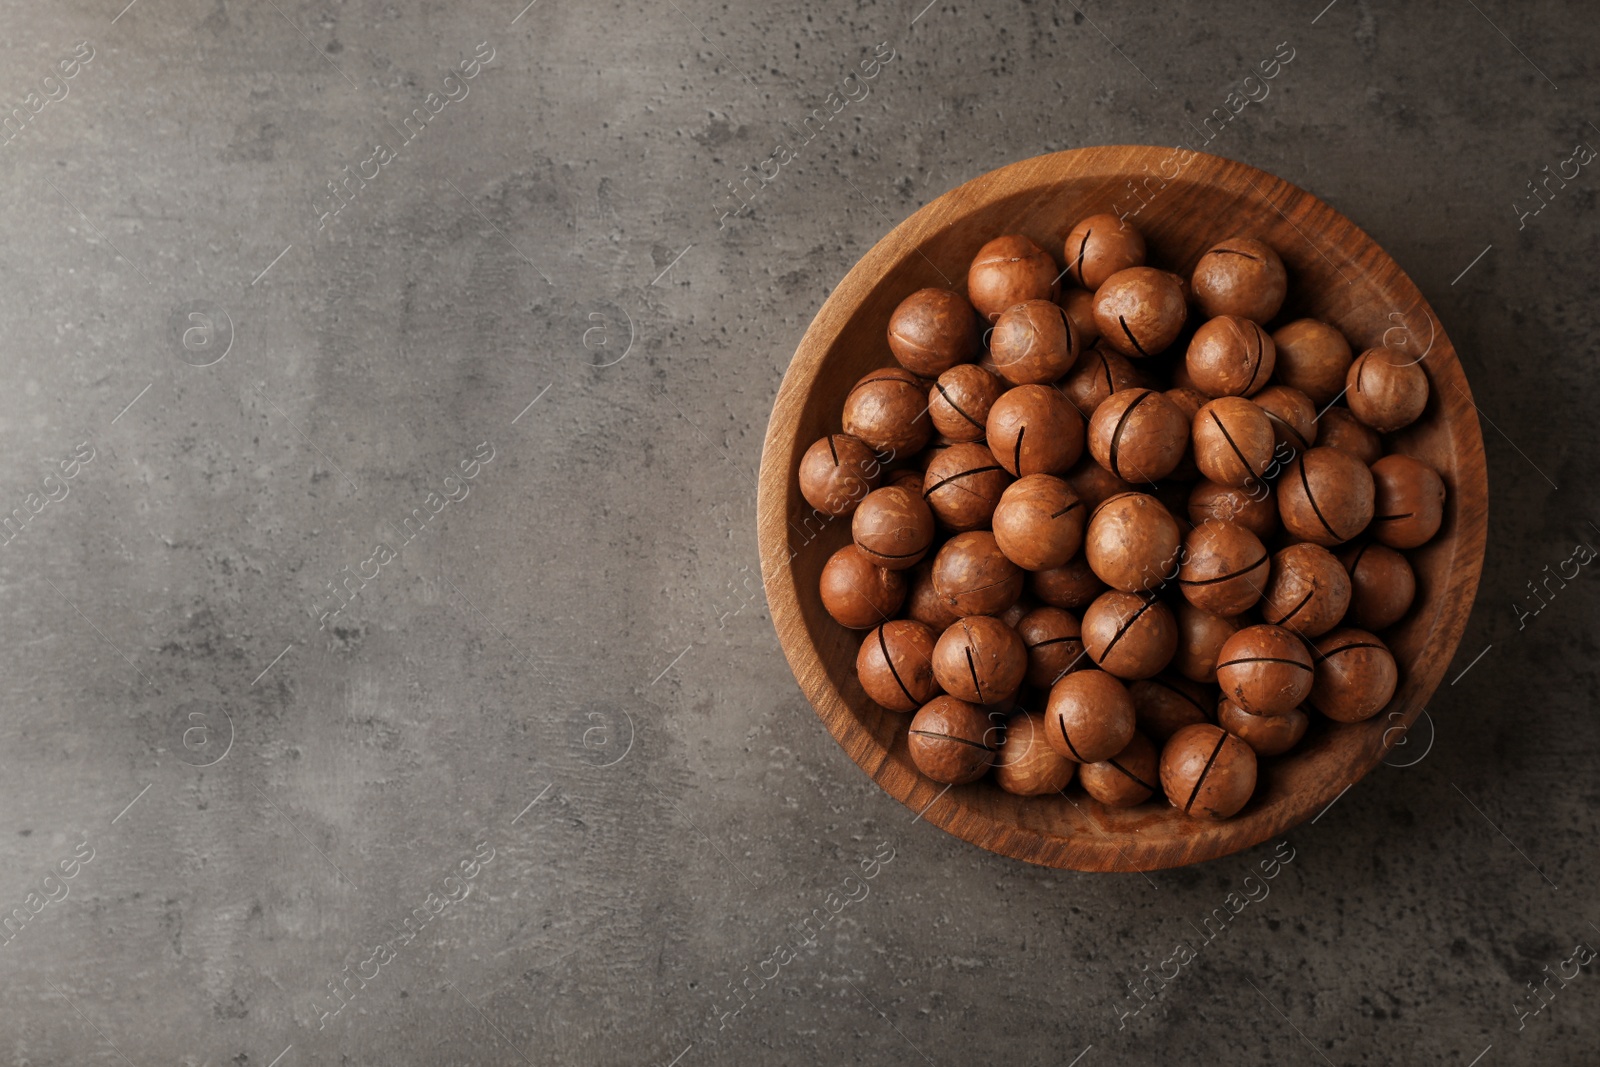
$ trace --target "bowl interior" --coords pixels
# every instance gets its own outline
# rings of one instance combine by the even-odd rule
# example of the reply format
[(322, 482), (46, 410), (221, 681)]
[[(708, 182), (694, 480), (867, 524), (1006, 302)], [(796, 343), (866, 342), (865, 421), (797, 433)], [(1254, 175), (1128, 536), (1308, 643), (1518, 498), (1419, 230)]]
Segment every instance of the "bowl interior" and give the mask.
[[(1177, 149), (1123, 146), (1067, 151), (1012, 164), (967, 183), (921, 209), (874, 246), (829, 297), (800, 344), (776, 400), (762, 460), (758, 516), (763, 568), (774, 624), (802, 688), (835, 738), (883, 788), (935, 824), (982, 847), (1029, 862), (1088, 870), (1144, 870), (1196, 862), (1257, 844), (1315, 814), (1378, 762), (1423, 708), (1455, 652), (1470, 611), (1484, 554), (1487, 494), (1482, 441), (1471, 396), (1452, 345), (1414, 284), (1363, 231), (1304, 190), (1243, 164)], [(1264, 763), (1256, 795), (1242, 813), (1224, 822), (1200, 822), (1156, 801), (1128, 811), (1104, 807), (1070, 786), (1067, 795), (1021, 799), (987, 781), (948, 789), (921, 777), (906, 754), (905, 716), (884, 710), (864, 695), (853, 668), (862, 634), (839, 627), (823, 610), (817, 588), (821, 569), (832, 552), (849, 540), (848, 520), (823, 522), (798, 493), (800, 455), (817, 438), (838, 430), (843, 397), (862, 374), (893, 362), (884, 340), (890, 314), (902, 298), (921, 287), (965, 289), (965, 267), (981, 245), (999, 234), (1024, 233), (1062, 262), (1064, 237), (1081, 217), (1103, 212), (1125, 214), (1148, 238), (1151, 264), (1188, 276), (1207, 247), (1236, 233), (1260, 237), (1279, 251), (1290, 273), (1290, 297), (1273, 325), (1309, 314), (1339, 326), (1357, 351), (1385, 343), (1419, 357), (1432, 386), (1428, 408), (1418, 422), (1386, 440), (1386, 448), (1414, 455), (1440, 471), (1448, 490), (1443, 528), (1429, 545), (1409, 553), (1417, 578), (1417, 600), (1407, 618), (1383, 635), (1401, 664), (1401, 684), (1389, 708), (1362, 724), (1315, 726), (1295, 752)]]

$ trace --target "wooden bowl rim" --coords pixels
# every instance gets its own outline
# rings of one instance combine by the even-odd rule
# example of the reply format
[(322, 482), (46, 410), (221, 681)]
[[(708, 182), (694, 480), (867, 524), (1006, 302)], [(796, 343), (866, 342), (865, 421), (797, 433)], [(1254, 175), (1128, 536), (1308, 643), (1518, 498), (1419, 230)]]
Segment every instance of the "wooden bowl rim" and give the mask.
[[(1382, 745), (1355, 743), (1342, 764), (1349, 773), (1314, 795), (1295, 794), (1256, 813), (1258, 817), (1198, 825), (1182, 850), (1152, 850), (1134, 834), (1076, 833), (1068, 837), (994, 819), (987, 813), (950, 804), (930, 805), (944, 793), (978, 787), (943, 787), (917, 774), (884, 780), (891, 754), (862, 723), (831, 680), (813, 641), (784, 639), (788, 630), (803, 636), (804, 627), (788, 542), (788, 510), (797, 491), (791, 482), (804, 446), (775, 415), (791, 406), (802, 408), (849, 321), (893, 266), (915, 254), (930, 237), (950, 227), (976, 204), (1040, 193), (1069, 176), (1093, 181), (1130, 177), (1173, 156), (1173, 147), (1106, 145), (1060, 151), (1007, 164), (949, 190), (902, 221), (865, 253), (831, 292), (803, 336), (780, 385), (765, 438), (758, 482), (758, 543), (767, 600), (779, 640), (803, 693), (836, 741), (886, 792), (928, 821), (954, 835), (993, 852), (1043, 866), (1091, 871), (1144, 871), (1220, 858), (1275, 837), (1323, 810), (1385, 757), (1389, 735), (1412, 725), (1436, 689), (1463, 636), (1482, 571), (1487, 539), (1487, 473), (1476, 408), (1456, 352), (1432, 308), (1410, 277), (1363, 229), (1308, 191), (1250, 165), (1197, 151), (1183, 169), (1190, 184), (1213, 185), (1231, 172), (1245, 179), (1288, 219), (1287, 206), (1309, 204), (1348, 226), (1356, 246), (1342, 249), (1348, 260), (1371, 254), (1392, 270), (1397, 301), (1426, 314), (1439, 330), (1423, 365), (1434, 391), (1444, 398), (1438, 416), (1467, 447), (1456, 452), (1448, 582), (1437, 590), (1428, 610), (1435, 616), (1411, 671), (1418, 679), (1403, 707), (1388, 706)], [(1466, 403), (1450, 401), (1446, 385)], [(953, 288), (964, 292), (964, 271)]]

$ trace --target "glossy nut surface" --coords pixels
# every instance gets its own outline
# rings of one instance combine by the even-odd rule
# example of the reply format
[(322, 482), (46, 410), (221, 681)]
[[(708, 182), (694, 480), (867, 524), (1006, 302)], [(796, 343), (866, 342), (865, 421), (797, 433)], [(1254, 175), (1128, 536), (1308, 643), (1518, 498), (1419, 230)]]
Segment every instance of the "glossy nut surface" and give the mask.
[(1021, 639), (1014, 630), (991, 616), (969, 616), (951, 625), (937, 640), (933, 656), (934, 676), (946, 693), (975, 704), (995, 704), (1013, 696), (1022, 683), (1027, 667), (1027, 654)]
[(1022, 592), (1024, 581), (1023, 571), (1003, 555), (992, 532), (980, 530), (960, 533), (952, 537), (940, 547), (934, 558), (932, 574), (933, 587), (948, 608), (959, 616), (999, 614), (1015, 603)]
[(1145, 483), (1163, 480), (1177, 468), (1189, 445), (1190, 421), (1168, 397), (1153, 390), (1138, 387), (1115, 392), (1096, 408), (1088, 427), (1088, 446), (1095, 460), (1108, 471), (1129, 482)]
[(1036, 299), (1053, 299), (1059, 291), (1057, 279), (1059, 270), (1053, 258), (1030, 239), (1021, 235), (1006, 235), (991, 240), (981, 248), (969, 268), (967, 278), (968, 297), (982, 318), (992, 322), (1005, 310), (1024, 301)]
[(1033, 597), (1046, 604), (1080, 612), (1108, 587), (1093, 571), (1084, 555), (1078, 555), (1060, 567), (1029, 573), (1025, 587)]
[(1248, 711), (1263, 715), (1284, 714), (1303, 703), (1311, 692), (1314, 679), (1312, 657), (1300, 639), (1284, 628), (1263, 624), (1244, 628), (1228, 640), (1220, 651), (1216, 679), (1225, 696)]
[(859, 438), (878, 452), (894, 457), (909, 456), (922, 448), (932, 436), (932, 425), (926, 414), (927, 383), (902, 367), (890, 367), (871, 372), (858, 381), (846, 397), (842, 414), (844, 432)]
[(1192, 529), (1185, 539), (1178, 581), (1184, 597), (1194, 606), (1215, 615), (1235, 616), (1254, 606), (1261, 596), (1270, 572), (1270, 561), (1265, 547), (1256, 535), (1241, 525), (1217, 520), (1209, 520)]
[(956, 443), (942, 450), (929, 462), (924, 478), (923, 497), (940, 523), (956, 530), (971, 530), (987, 525), (1004, 490), (1012, 480), (985, 445), (978, 443)]
[(1096, 290), (1115, 273), (1145, 263), (1147, 249), (1144, 237), (1133, 225), (1113, 214), (1099, 214), (1080, 221), (1065, 238), (1063, 253), (1068, 276), (1074, 284), (1089, 290)]
[(904, 606), (904, 613), (908, 618), (927, 624), (938, 635), (960, 618), (937, 592), (932, 579), (933, 559), (926, 558), (910, 571), (902, 572), (907, 575), (908, 588)]
[(1172, 665), (1177, 672), (1191, 681), (1214, 685), (1216, 681), (1216, 666), (1223, 646), (1243, 625), (1238, 618), (1214, 615), (1198, 608), (1186, 601), (1179, 601), (1174, 611), (1178, 634), (1178, 643)]
[(1279, 383), (1303, 392), (1319, 408), (1332, 402), (1345, 388), (1345, 376), (1354, 357), (1349, 342), (1337, 328), (1319, 320), (1304, 318), (1287, 323), (1271, 334), (1278, 350), (1274, 377)]
[(1191, 282), (1194, 299), (1208, 318), (1226, 314), (1240, 316), (1264, 324), (1276, 315), (1287, 293), (1287, 274), (1281, 259), (1273, 248), (1255, 238), (1236, 236), (1220, 242), (1203, 255), (1196, 265)]
[(1331, 629), (1343, 619), (1351, 600), (1351, 582), (1343, 566), (1326, 548), (1307, 542), (1286, 546), (1272, 556), (1270, 575), (1260, 607), (1261, 617), (1267, 623), (1284, 627), (1307, 637), (1317, 637)]
[(1212, 519), (1237, 523), (1249, 530), (1264, 541), (1272, 537), (1280, 528), (1275, 498), (1262, 482), (1258, 482), (1248, 487), (1228, 486), (1205, 479), (1192, 486), (1187, 503), (1187, 513), (1191, 523), (1197, 525)]
[(856, 664), (858, 677), (869, 698), (890, 711), (913, 712), (940, 692), (932, 670), (932, 656), (937, 636), (931, 626), (913, 620), (901, 619), (885, 623), (868, 632), (858, 652)]
[(1066, 313), (1076, 332), (1081, 350), (1086, 351), (1095, 345), (1101, 338), (1093, 317), (1093, 291), (1077, 288), (1070, 288), (1061, 293), (1058, 301)]
[(1131, 680), (1152, 677), (1169, 664), (1176, 650), (1177, 637), (1176, 624), (1170, 608), (1161, 601), (1111, 589), (1098, 597), (1083, 614), (1082, 640), (1089, 657), (1103, 670), (1120, 678)]
[(1001, 377), (1013, 384), (1037, 384), (1055, 381), (1069, 371), (1078, 358), (1080, 350), (1079, 338), (1064, 309), (1053, 300), (1032, 300), (1014, 306), (1002, 312), (990, 337), (990, 353), (993, 364)]
[(1090, 669), (1071, 672), (1059, 680), (1050, 690), (1046, 712), (1047, 722), (1046, 739), (1059, 755), (1078, 763), (1093, 763), (1109, 758), (1125, 748), (1135, 734), (1135, 709), (1127, 689), (1118, 679), (1102, 671)]
[(1090, 566), (1098, 577), (1114, 589), (1126, 592), (1144, 592), (1159, 589), (1176, 577), (1181, 537), (1177, 522), (1153, 496), (1140, 493), (1124, 493), (1104, 501), (1092, 514), (1086, 531), (1084, 552)]
[(995, 783), (1006, 792), (1023, 796), (1038, 796), (1059, 793), (1070, 784), (1079, 765), (1059, 755), (1047, 742), (1047, 718), (1043, 711), (1027, 711), (1013, 717), (1007, 724), (1003, 741), (994, 764)]
[(841, 625), (854, 629), (868, 629), (892, 618), (898, 611), (905, 597), (906, 583), (902, 573), (878, 567), (855, 544), (848, 544), (836, 551), (824, 566), (820, 579), (820, 592), (824, 609)]
[(1163, 743), (1184, 726), (1210, 721), (1215, 698), (1215, 689), (1197, 684), (1185, 678), (1164, 673), (1155, 677), (1134, 682), (1128, 687), (1135, 704), (1138, 729), (1158, 743)]
[(886, 569), (904, 570), (914, 566), (925, 556), (934, 539), (935, 525), (932, 512), (918, 491), (899, 486), (886, 486), (872, 492), (861, 502), (852, 519), (852, 537), (856, 544), (871, 561)]
[(1273, 462), (1276, 446), (1276, 438), (1270, 421), (1264, 411), (1246, 398), (1226, 396), (1211, 401), (1194, 417), (1192, 429), (1194, 454), (1197, 466), (1208, 480), (1225, 486), (1254, 488)]
[(1251, 713), (1224, 697), (1219, 700), (1216, 713), (1218, 725), (1250, 746), (1258, 757), (1271, 757), (1281, 755), (1291, 750), (1305, 734), (1309, 724), (1309, 715), (1297, 708), (1281, 715), (1265, 716)]
[(1276, 485), (1276, 497), (1280, 518), (1285, 528), (1293, 538), (1331, 547), (1351, 539), (1366, 529), (1374, 514), (1375, 496), (1373, 476), (1366, 465), (1349, 452), (1333, 447), (1317, 447), (1291, 461)]
[(952, 442), (972, 442), (982, 440), (986, 432), (986, 421), (993, 404), (1006, 390), (1007, 384), (995, 374), (975, 364), (966, 363), (955, 366), (940, 374), (928, 395), (928, 416), (937, 432)]
[(908, 750), (913, 762), (924, 775), (937, 782), (964, 785), (983, 776), (994, 760), (1003, 731), (993, 724), (985, 711), (971, 703), (946, 695), (936, 697), (919, 710), (910, 723), (907, 740)]
[(1143, 358), (1161, 353), (1175, 341), (1182, 329), (1187, 315), (1187, 308), (1181, 280), (1168, 272), (1137, 265), (1111, 275), (1096, 291), (1094, 309), (1095, 321), (1104, 343), (1126, 356)]
[(1200, 326), (1189, 343), (1185, 358), (1185, 366), (1193, 386), (1213, 398), (1225, 396), (1250, 396), (1266, 387), (1273, 373), (1276, 359), (1276, 347), (1270, 335), (1254, 321), (1234, 315), (1223, 315), (1209, 320)]
[(887, 335), (888, 346), (898, 362), (911, 372), (925, 378), (935, 377), (952, 367), (974, 358), (981, 346), (979, 321), (976, 311), (963, 295), (944, 289), (926, 288), (914, 292), (899, 304), (890, 319)]
[(1142, 377), (1129, 360), (1119, 352), (1101, 345), (1084, 351), (1070, 372), (1058, 383), (1060, 388), (1084, 418), (1091, 417), (1100, 404), (1115, 392), (1144, 384)]
[(1028, 664), (1025, 679), (1029, 685), (1046, 690), (1069, 671), (1092, 666), (1084, 651), (1080, 620), (1064, 609), (1046, 605), (1031, 609), (1016, 622), (1015, 627), (1027, 650)]
[(1319, 417), (1317, 446), (1340, 448), (1353, 454), (1370, 466), (1383, 455), (1383, 447), (1378, 433), (1358, 420), (1346, 407), (1334, 406), (1323, 411)]
[(833, 434), (816, 441), (802, 456), (798, 474), (800, 490), (807, 503), (823, 515), (838, 517), (850, 515), (883, 478), (882, 466), (872, 448), (858, 438), (845, 434)]
[(1077, 462), (1083, 451), (1085, 432), (1084, 420), (1061, 392), (1047, 385), (1029, 384), (1011, 388), (993, 404), (986, 422), (987, 443), (991, 452), (1007, 473), (1014, 477), (1040, 473), (1064, 473)]
[(1352, 599), (1345, 618), (1355, 626), (1370, 631), (1381, 631), (1398, 622), (1407, 614), (1415, 598), (1416, 582), (1413, 568), (1402, 553), (1371, 540), (1342, 550), (1338, 557), (1350, 578)]
[(1368, 530), (1376, 540), (1390, 548), (1407, 549), (1418, 547), (1432, 539), (1442, 525), (1446, 488), (1440, 476), (1428, 465), (1407, 455), (1395, 453), (1383, 457), (1370, 466), (1375, 490), (1374, 516)]
[(992, 518), (992, 530), (1001, 551), (1014, 563), (1026, 570), (1039, 571), (1061, 566), (1077, 554), (1082, 544), (1087, 510), (1068, 484), (1060, 479), (1047, 474), (1033, 474), (1019, 479), (1004, 490)]
[(1419, 418), (1427, 404), (1429, 388), (1426, 374), (1414, 358), (1392, 349), (1382, 347), (1366, 350), (1353, 362), (1347, 373), (1345, 402), (1354, 416), (1368, 426), (1382, 433), (1398, 430)]
[(1083, 765), (1078, 775), (1086, 792), (1097, 801), (1112, 807), (1133, 807), (1143, 803), (1160, 791), (1159, 754), (1150, 739), (1137, 732), (1124, 749), (1103, 761)]
[(1396, 662), (1388, 647), (1372, 633), (1352, 628), (1340, 628), (1318, 640), (1316, 646), (1319, 655), (1314, 686), (1310, 695), (1310, 705), (1328, 718), (1347, 723), (1363, 721), (1374, 716), (1390, 702), (1398, 683), (1398, 670)]
[(1161, 784), (1170, 803), (1181, 811), (1197, 818), (1224, 819), (1236, 814), (1249, 800), (1254, 791), (1257, 775), (1257, 760), (1254, 752), (1247, 744), (1215, 725), (1207, 723), (1186, 727), (1173, 736), (1163, 748), (1160, 761)]
[(1266, 413), (1272, 425), (1280, 454), (1297, 454), (1307, 450), (1316, 444), (1318, 430), (1317, 407), (1304, 392), (1283, 385), (1272, 384), (1253, 395), (1251, 400)]

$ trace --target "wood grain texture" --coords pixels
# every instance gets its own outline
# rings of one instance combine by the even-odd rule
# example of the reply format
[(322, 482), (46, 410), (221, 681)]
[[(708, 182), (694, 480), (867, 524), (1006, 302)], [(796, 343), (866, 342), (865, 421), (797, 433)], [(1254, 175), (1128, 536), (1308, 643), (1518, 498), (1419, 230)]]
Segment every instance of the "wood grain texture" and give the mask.
[(1022, 799), (1003, 792), (989, 780), (954, 788), (923, 816), (931, 823), (994, 852), (1043, 865), (1095, 871), (1151, 870), (1216, 858), (1265, 841), (1316, 814), (1379, 762), (1436, 689), (1458, 646), (1473, 603), (1485, 552), (1488, 500), (1484, 451), (1475, 406), (1454, 349), (1421, 293), (1393, 260), (1354, 224), (1299, 187), (1243, 164), (1198, 153), (1181, 166), (1172, 148), (1109, 146), (1066, 151), (1018, 162), (972, 180), (922, 208), (881, 240), (855, 265), (824, 304), (801, 341), (776, 398), (766, 437), (759, 480), (758, 531), (763, 572), (774, 625), (800, 686), (835, 739), (888, 793), (920, 812), (945, 788), (920, 776), (905, 748), (905, 716), (879, 708), (862, 692), (853, 670), (860, 634), (835, 625), (821, 606), (816, 583), (830, 553), (849, 539), (849, 521), (820, 521), (799, 494), (796, 470), (807, 445), (838, 428), (840, 407), (851, 384), (871, 369), (893, 363), (884, 339), (890, 313), (902, 298), (925, 285), (964, 290), (966, 264), (984, 242), (1003, 233), (1024, 233), (1061, 260), (1064, 237), (1078, 220), (1093, 213), (1137, 208), (1136, 184), (1146, 201), (1131, 220), (1148, 236), (1151, 264), (1187, 275), (1208, 246), (1235, 233), (1259, 236), (1279, 251), (1290, 273), (1291, 292), (1278, 322), (1308, 314), (1338, 325), (1358, 351), (1384, 343), (1419, 356), (1432, 388), (1428, 408), (1418, 422), (1389, 438), (1389, 448), (1422, 458), (1440, 472), (1448, 488), (1444, 526), (1431, 543), (1410, 554), (1417, 577), (1417, 601), (1408, 617), (1386, 635), (1402, 668), (1401, 686), (1386, 711), (1359, 725), (1317, 724), (1293, 754), (1264, 764), (1256, 795), (1240, 815), (1221, 824), (1198, 821), (1156, 802), (1129, 810), (1108, 809), (1073, 788), (1064, 796)]

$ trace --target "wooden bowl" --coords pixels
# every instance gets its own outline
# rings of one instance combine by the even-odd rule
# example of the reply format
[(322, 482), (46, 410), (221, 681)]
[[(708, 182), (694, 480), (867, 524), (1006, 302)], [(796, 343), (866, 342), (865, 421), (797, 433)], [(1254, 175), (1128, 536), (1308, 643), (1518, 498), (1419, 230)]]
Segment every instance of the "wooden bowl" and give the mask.
[[(829, 296), (801, 341), (780, 388), (766, 435), (759, 481), (758, 520), (762, 566), (774, 625), (800, 686), (835, 739), (882, 788), (933, 824), (993, 852), (1047, 866), (1099, 871), (1151, 870), (1217, 858), (1260, 843), (1319, 813), (1381, 760), (1421, 711), (1453, 657), (1467, 622), (1485, 555), (1487, 507), (1485, 459), (1476, 410), (1456, 353), (1417, 287), (1369, 236), (1313, 195), (1262, 171), (1222, 158), (1159, 147), (1109, 146), (1066, 151), (1011, 164), (966, 183), (916, 212), (870, 249)], [(853, 668), (862, 633), (843, 629), (824, 612), (818, 591), (819, 574), (830, 554), (849, 540), (849, 521), (821, 521), (798, 492), (797, 465), (809, 444), (838, 428), (842, 403), (850, 386), (871, 369), (892, 364), (884, 336), (897, 302), (922, 286), (964, 289), (967, 265), (982, 243), (1005, 233), (1024, 233), (1061, 261), (1065, 236), (1079, 219), (1100, 212), (1125, 212), (1148, 238), (1152, 263), (1188, 276), (1204, 249), (1233, 234), (1257, 235), (1279, 251), (1290, 273), (1290, 296), (1276, 323), (1309, 314), (1341, 327), (1356, 351), (1386, 343), (1421, 357), (1432, 391), (1422, 419), (1389, 439), (1389, 448), (1419, 457), (1440, 472), (1448, 488), (1444, 524), (1437, 538), (1409, 555), (1417, 576), (1417, 600), (1406, 619), (1385, 634), (1403, 671), (1393, 703), (1367, 722), (1318, 728), (1290, 755), (1264, 762), (1255, 797), (1239, 815), (1224, 822), (1197, 821), (1158, 801), (1122, 811), (1101, 806), (1073, 786), (1067, 795), (1025, 798), (1004, 793), (990, 780), (948, 789), (921, 776), (906, 750), (906, 716), (879, 708), (862, 691)]]

